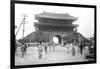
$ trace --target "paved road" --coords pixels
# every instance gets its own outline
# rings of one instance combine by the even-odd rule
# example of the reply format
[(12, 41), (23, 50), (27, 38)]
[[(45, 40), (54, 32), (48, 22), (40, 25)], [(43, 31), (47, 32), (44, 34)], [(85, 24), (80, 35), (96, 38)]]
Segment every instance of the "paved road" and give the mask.
[(68, 52), (68, 49), (66, 47), (58, 46), (56, 46), (55, 51), (48, 51), (47, 55), (44, 51), (43, 54), (43, 55), (42, 59), (39, 59), (38, 56), (37, 48), (35, 47), (29, 47), (27, 50), (27, 54), (25, 54), (24, 58), (21, 58), (21, 55), (20, 48), (17, 49), (17, 55), (15, 57), (15, 65), (30, 65), (33, 64), (31, 65), (36, 64), (42, 64), (53, 63), (57, 63), (72, 62), (76, 62), (85, 61), (84, 56), (85, 55), (81, 55), (79, 52), (78, 54), (78, 50), (76, 46), (75, 50), (76, 48), (76, 54), (77, 55), (73, 56), (72, 55), (71, 47)]

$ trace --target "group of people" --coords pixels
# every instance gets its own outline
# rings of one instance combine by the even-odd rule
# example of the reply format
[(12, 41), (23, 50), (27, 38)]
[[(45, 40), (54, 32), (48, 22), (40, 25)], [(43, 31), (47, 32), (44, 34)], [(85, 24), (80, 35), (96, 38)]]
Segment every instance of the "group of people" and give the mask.
[[(50, 52), (51, 50), (55, 51), (55, 44), (52, 42), (39, 42), (36, 47), (37, 47), (37, 50), (39, 59), (41, 59), (43, 54), (43, 52), (47, 53), (49, 49)], [(27, 49), (29, 45), (30, 44), (22, 43), (20, 47), (21, 49), (21, 55), (22, 53), (21, 57), (23, 58), (27, 51)], [(16, 43), (15, 48), (15, 54), (18, 46)]]
[(64, 46), (67, 48), (67, 53), (70, 53), (71, 51), (73, 57), (74, 56), (76, 55), (76, 50), (75, 47), (77, 46), (72, 43), (68, 43)]
[(39, 54), (38, 55), (40, 60), (42, 58), (43, 52), (43, 50), (46, 54), (48, 51), (48, 47), (50, 52), (51, 50), (55, 51), (55, 44), (53, 42), (45, 43), (40, 42), (38, 45), (38, 52)]
[[(53, 42), (39, 42), (37, 45), (38, 56), (40, 60), (41, 59), (43, 55), (43, 52), (48, 53), (48, 49), (50, 52), (51, 50), (55, 51), (55, 46), (57, 45)], [(67, 52), (69, 52), (69, 47), (71, 47), (72, 56), (75, 56), (76, 55), (76, 51), (75, 47), (79, 48), (78, 49), (78, 52), (82, 55), (83, 54), (83, 50), (84, 50), (86, 46), (85, 42), (79, 42), (81, 43), (75, 42), (74, 43), (70, 43), (68, 44), (67, 42), (66, 46), (67, 44), (66, 48), (67, 46)], [(26, 43), (22, 43), (21, 48), (22, 55), (20, 56), (23, 58), (27, 51), (27, 49), (28, 45)], [(14, 47), (17, 48), (17, 47), (18, 46)], [(90, 47), (89, 45), (88, 47)], [(91, 44), (90, 43), (90, 45), (91, 45)], [(16, 50), (16, 49), (15, 48), (15, 50)]]
[[(89, 53), (91, 45), (92, 46), (94, 45), (90, 42), (86, 42), (82, 41), (83, 42), (77, 42), (69, 43), (65, 44), (67, 45), (66, 48), (67, 46), (67, 51), (69, 54), (69, 47), (71, 47), (72, 56), (75, 56), (76, 52), (80, 53), (82, 56), (83, 52), (84, 51), (85, 51), (87, 47), (88, 53)], [(76, 49), (75, 48), (77, 48), (77, 52)], [(87, 44), (86, 45), (86, 43), (87, 43)]]

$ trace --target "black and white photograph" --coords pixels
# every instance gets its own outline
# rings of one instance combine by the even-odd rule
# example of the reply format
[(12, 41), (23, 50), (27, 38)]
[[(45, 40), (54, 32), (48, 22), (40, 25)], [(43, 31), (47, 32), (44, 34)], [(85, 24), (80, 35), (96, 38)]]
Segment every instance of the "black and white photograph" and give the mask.
[(95, 33), (95, 8), (89, 7), (81, 7), (67, 6), (67, 3), (66, 6), (49, 5), (35, 4), (28, 4), (14, 3), (15, 7), (14, 5), (15, 12), (14, 10), (15, 17), (14, 15), (14, 36), (15, 40), (14, 53), (14, 62), (15, 66), (16, 66), (39, 65), (63, 63), (66, 63), (66, 65), (70, 63), (74, 63), (89, 62), (96, 62), (96, 56)]

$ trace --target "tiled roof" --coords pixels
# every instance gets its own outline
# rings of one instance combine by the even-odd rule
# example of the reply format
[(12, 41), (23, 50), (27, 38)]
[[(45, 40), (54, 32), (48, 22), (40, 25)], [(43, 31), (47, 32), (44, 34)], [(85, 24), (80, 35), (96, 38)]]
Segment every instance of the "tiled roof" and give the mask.
[(55, 19), (66, 19), (77, 20), (79, 18), (69, 15), (68, 13), (64, 14), (58, 13), (60, 14), (56, 13), (52, 13), (44, 12), (45, 13), (36, 14), (35, 17), (50, 18)]
[(33, 32), (31, 33), (22, 39), (21, 40), (25, 42), (31, 42), (44, 41), (49, 41), (50, 34), (46, 34), (39, 32)]
[(38, 26), (42, 25), (40, 26), (53, 26), (58, 27), (56, 26), (63, 27), (77, 27), (79, 25), (77, 24), (61, 24), (57, 23), (59, 24), (55, 23), (57, 24), (45, 23), (39, 23), (35, 22), (34, 25), (36, 26), (40, 25)]

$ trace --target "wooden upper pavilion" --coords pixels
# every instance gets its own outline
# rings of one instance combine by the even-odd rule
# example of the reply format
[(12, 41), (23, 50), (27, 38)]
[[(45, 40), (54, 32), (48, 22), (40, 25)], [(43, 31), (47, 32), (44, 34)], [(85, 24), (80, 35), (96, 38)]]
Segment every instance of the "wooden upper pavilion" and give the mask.
[(76, 29), (78, 25), (72, 23), (78, 19), (79, 18), (69, 15), (68, 13), (64, 14), (53, 13), (49, 13), (45, 12), (43, 13), (37, 14), (36, 13), (35, 18), (38, 22), (35, 22), (34, 25), (35, 26), (37, 31), (50, 31), (61, 32), (59, 31), (64, 32), (74, 32), (75, 31), (75, 27)]

